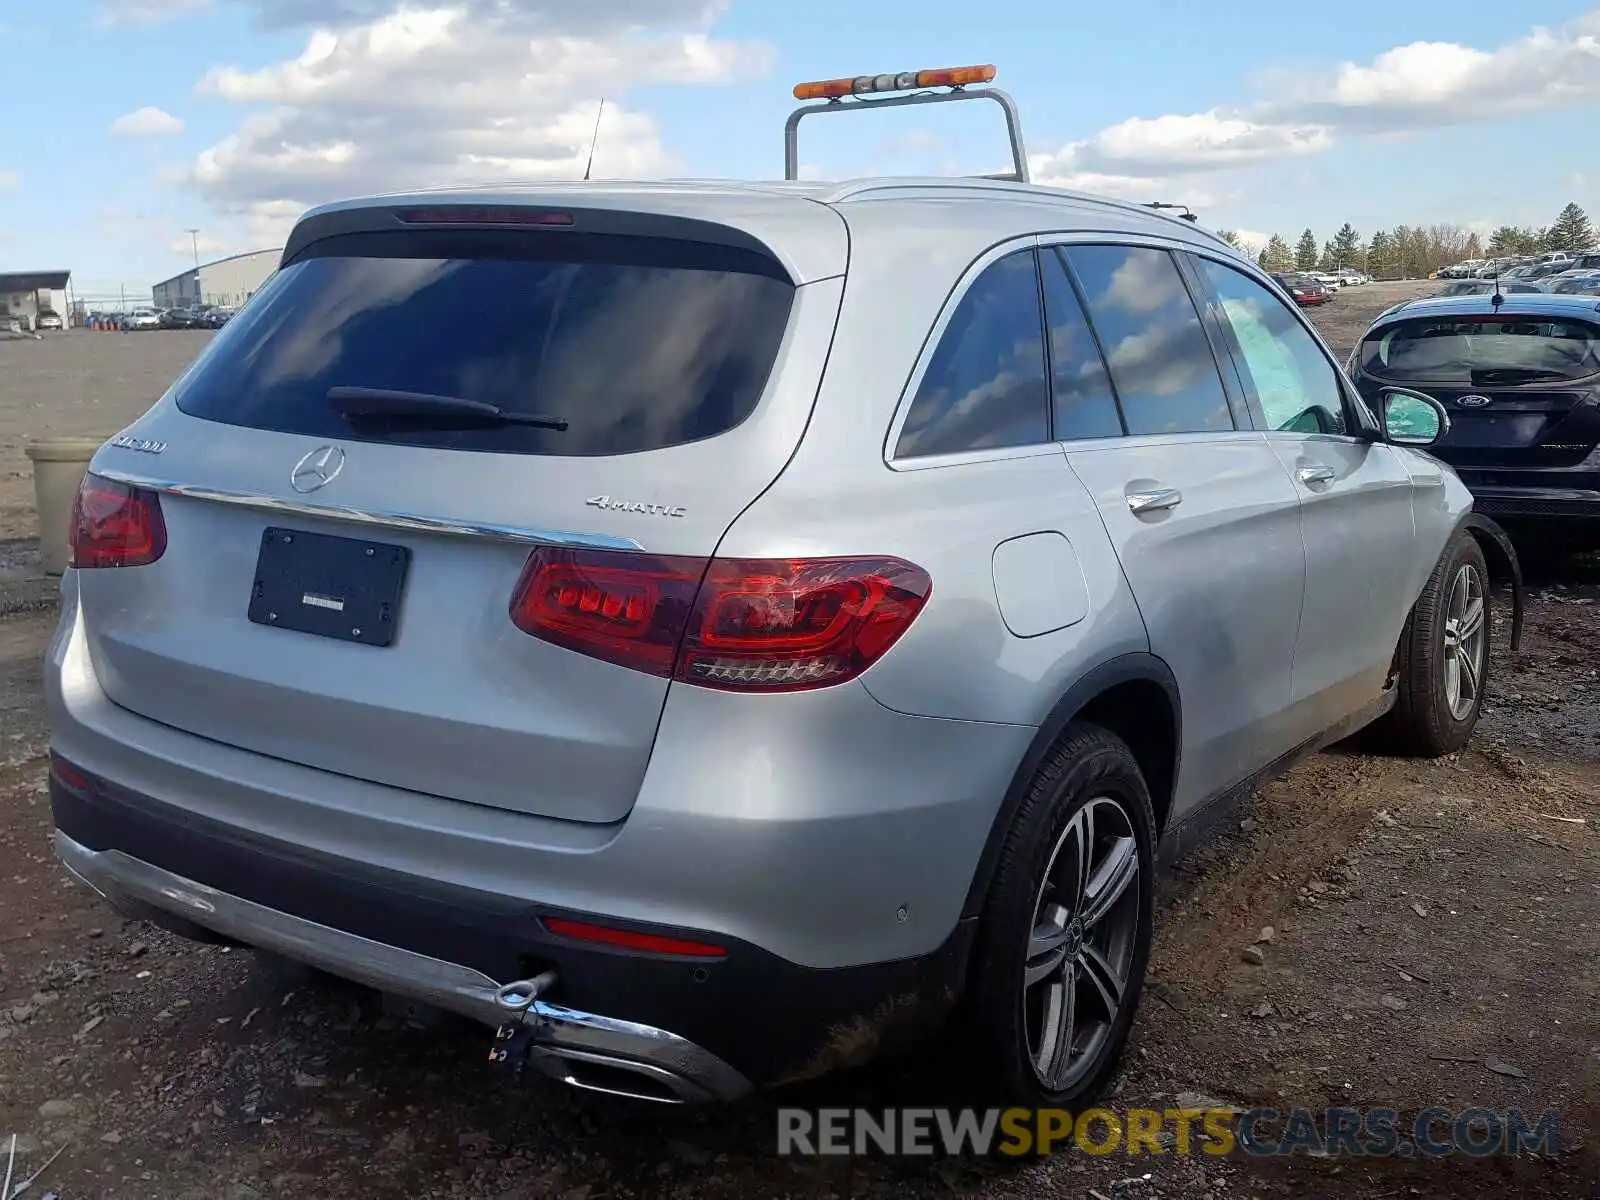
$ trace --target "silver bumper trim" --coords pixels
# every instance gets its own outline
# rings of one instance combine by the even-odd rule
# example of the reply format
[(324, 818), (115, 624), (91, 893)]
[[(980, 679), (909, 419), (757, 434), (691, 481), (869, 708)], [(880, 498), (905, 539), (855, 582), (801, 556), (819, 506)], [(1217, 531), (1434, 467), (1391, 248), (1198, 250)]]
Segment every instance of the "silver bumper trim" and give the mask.
[[(507, 1016), (495, 997), (500, 984), (479, 971), (312, 922), (211, 888), (115, 850), (94, 851), (56, 830), (55, 851), (71, 874), (114, 905), (125, 908), (143, 905), (169, 913), (240, 942), (320, 968), (336, 976), (448, 1010), (495, 1027)], [(572, 1062), (611, 1063), (662, 1083), (680, 1100), (732, 1100), (753, 1090), (748, 1080), (716, 1055), (669, 1031), (536, 1000), (530, 1012), (542, 1019), (534, 1060), (543, 1070), (583, 1086), (563, 1064), (569, 1050)]]

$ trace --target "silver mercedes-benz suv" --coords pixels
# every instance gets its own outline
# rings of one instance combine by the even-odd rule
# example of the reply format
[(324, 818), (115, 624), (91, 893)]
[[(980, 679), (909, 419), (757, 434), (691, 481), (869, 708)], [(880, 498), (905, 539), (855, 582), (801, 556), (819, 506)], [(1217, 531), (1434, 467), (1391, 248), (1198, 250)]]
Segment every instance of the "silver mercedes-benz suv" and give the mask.
[[(1421, 450), (1448, 425), (1436, 401), (1394, 388), (1371, 410), (1272, 280), (1206, 230), (1153, 208), (1030, 186), (1015, 124), (1013, 181), (873, 179), (841, 184), (567, 184), (395, 195), (331, 204), (298, 222), (275, 275), (151, 410), (98, 451), (81, 488), (48, 677), (56, 849), (71, 871), (120, 907), (191, 935), (258, 947), (500, 1027), (518, 1056), (578, 1086), (668, 1101), (727, 1097), (860, 1061), (953, 1021), (996, 1093), (1024, 1103), (1071, 1103), (1105, 1084), (1129, 1032), (1150, 947), (1154, 866), (1273, 772), (1380, 717), (1399, 751), (1434, 755), (1460, 748), (1477, 722), (1487, 674), (1491, 568), (1515, 576), (1515, 558), (1452, 472)], [(911, 76), (861, 80), (820, 98), (929, 85)]]

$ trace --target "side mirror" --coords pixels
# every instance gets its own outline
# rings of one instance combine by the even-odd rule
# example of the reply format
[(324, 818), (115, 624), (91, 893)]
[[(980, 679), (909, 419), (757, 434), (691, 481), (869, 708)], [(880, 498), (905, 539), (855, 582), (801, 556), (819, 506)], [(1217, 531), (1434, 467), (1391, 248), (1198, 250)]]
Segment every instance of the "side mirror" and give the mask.
[(1451, 424), (1447, 411), (1437, 399), (1424, 393), (1402, 388), (1384, 388), (1380, 394), (1380, 415), (1385, 440), (1393, 444), (1422, 447), (1434, 444), (1449, 432)]

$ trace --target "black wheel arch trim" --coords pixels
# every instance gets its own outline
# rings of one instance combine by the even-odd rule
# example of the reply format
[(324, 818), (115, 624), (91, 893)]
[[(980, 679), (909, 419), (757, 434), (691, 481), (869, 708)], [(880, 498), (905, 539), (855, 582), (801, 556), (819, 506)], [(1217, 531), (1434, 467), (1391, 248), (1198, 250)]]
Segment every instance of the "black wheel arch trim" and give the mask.
[(1512, 620), (1510, 647), (1515, 652), (1520, 646), (1525, 614), (1525, 600), (1523, 580), (1518, 556), (1510, 537), (1495, 521), (1475, 511), (1469, 511), (1458, 524), (1457, 530), (1467, 532), (1478, 542), (1490, 564), (1492, 573), (1496, 567), (1509, 580), (1512, 593)]
[[(1117, 685), (1134, 682), (1154, 683), (1166, 692), (1173, 718), (1175, 751), (1181, 757), (1182, 735), (1182, 711), (1177, 680), (1164, 660), (1148, 652), (1136, 650), (1105, 661), (1084, 673), (1067, 689), (1038, 728), (1007, 789), (981, 853), (961, 916), (977, 916), (982, 910), (1007, 833), (1022, 802), (1026, 790), (1042, 762), (1071, 720), (1095, 699)], [(1177, 779), (1178, 761), (1173, 762), (1173, 780)], [(1155, 831), (1159, 840), (1163, 829)]]

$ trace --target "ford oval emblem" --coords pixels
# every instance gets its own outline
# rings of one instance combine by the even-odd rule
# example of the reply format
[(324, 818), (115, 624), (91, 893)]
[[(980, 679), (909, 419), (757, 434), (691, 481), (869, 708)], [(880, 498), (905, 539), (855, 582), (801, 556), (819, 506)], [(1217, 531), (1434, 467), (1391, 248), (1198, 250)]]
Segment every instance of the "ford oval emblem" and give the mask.
[(1470, 394), (1459, 398), (1457, 402), (1458, 406), (1466, 408), (1481, 408), (1491, 405), (1493, 401), (1489, 397), (1479, 394)]

